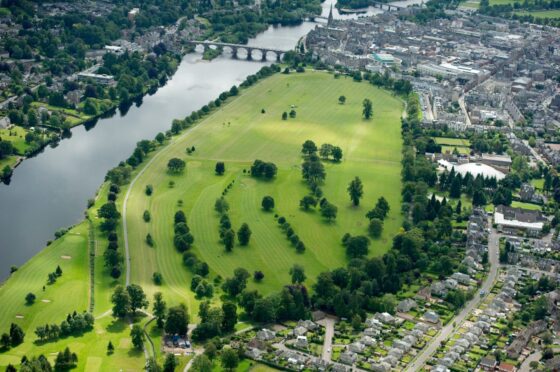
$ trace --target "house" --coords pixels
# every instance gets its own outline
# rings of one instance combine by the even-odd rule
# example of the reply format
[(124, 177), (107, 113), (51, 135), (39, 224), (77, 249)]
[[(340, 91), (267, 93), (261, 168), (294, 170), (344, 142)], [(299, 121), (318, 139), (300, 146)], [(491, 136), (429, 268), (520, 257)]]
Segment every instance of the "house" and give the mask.
[(306, 328), (302, 326), (297, 326), (293, 331), (293, 335), (297, 337), (297, 336), (301, 336), (305, 335), (308, 331), (307, 328)]
[(342, 353), (341, 352), (339, 359), (340, 362), (342, 363), (351, 365), (355, 363), (357, 359), (357, 355), (354, 353), (350, 351), (346, 351)]
[(380, 362), (382, 363), (373, 363), (371, 366), (371, 370), (375, 372), (388, 372), (391, 370), (391, 366), (389, 363), (385, 362)]
[(379, 336), (381, 332), (378, 329), (374, 328), (366, 328), (363, 332), (365, 336), (374, 337)]
[(296, 341), (295, 343), (295, 347), (305, 349), (308, 347), (308, 341), (306, 336), (298, 336)]
[(494, 223), (497, 225), (498, 231), (511, 233), (513, 234), (519, 231), (525, 232), (531, 236), (539, 236), (545, 224), (548, 220), (544, 217), (540, 211), (536, 210), (531, 210), (520, 208), (514, 208), (500, 205), (495, 208), (494, 219)]
[(362, 353), (366, 347), (365, 345), (360, 342), (354, 342), (348, 346), (348, 350), (349, 350), (354, 353)]
[(413, 299), (407, 298), (409, 299), (402, 300), (397, 306), (397, 311), (405, 313), (417, 307), (417, 303)]
[(471, 279), (469, 275), (459, 272), (457, 272), (452, 275), (451, 274), (451, 278), (455, 280), (459, 283), (466, 286), (470, 285), (471, 281)]
[(272, 340), (276, 337), (275, 332), (272, 331), (268, 329), (262, 329), (262, 330), (257, 332), (257, 338), (262, 341), (268, 341)]
[(327, 315), (323, 312), (319, 310), (312, 312), (311, 316), (312, 316), (313, 321), (316, 321), (314, 322), (324, 319), (326, 316)]
[(317, 324), (310, 320), (301, 320), (298, 322), (298, 326), (305, 327), (307, 330), (312, 331), (318, 328), (319, 327)]
[(403, 357), (404, 353), (404, 351), (398, 348), (391, 348), (388, 353), (387, 355), (392, 356), (398, 359), (400, 359)]
[(247, 343), (247, 347), (250, 348), (256, 348), (262, 350), (266, 350), (267, 346), (265, 342), (255, 337)]
[(377, 313), (375, 316), (376, 319), (385, 324), (392, 324), (395, 322), (395, 318), (393, 316), (386, 312), (382, 313)]
[(457, 288), (458, 283), (457, 280), (456, 280), (452, 278), (447, 278), (444, 283), (447, 289), (453, 290)]
[(430, 286), (431, 294), (433, 295), (441, 297), (445, 297), (446, 296), (448, 291), (444, 283), (442, 282), (435, 282)]
[(510, 359), (517, 359), (532, 337), (540, 333), (545, 331), (547, 328), (547, 324), (545, 320), (540, 320), (531, 322), (525, 329), (521, 331), (513, 342), (508, 346), (506, 350), (507, 354)]
[(479, 366), (482, 370), (489, 371), (494, 371), (497, 364), (497, 362), (495, 358), (493, 357), (485, 357), (483, 358), (482, 358), (479, 364)]
[(514, 372), (517, 370), (515, 366), (511, 364), (503, 362), (502, 362), (498, 365), (497, 370), (500, 372)]
[(404, 352), (408, 352), (410, 350), (411, 346), (410, 344), (402, 340), (398, 340), (393, 341), (393, 347), (396, 348), (403, 350)]
[(428, 311), (423, 315), (423, 319), (427, 322), (435, 324), (438, 324), (440, 320), (439, 315), (433, 311)]
[(360, 342), (366, 346), (371, 347), (375, 347), (377, 343), (376, 340), (369, 336), (365, 335), (360, 339)]
[(265, 352), (259, 349), (255, 348), (248, 348), (245, 352), (245, 354), (248, 358), (256, 360), (258, 360), (260, 359), (262, 354), (266, 353)]

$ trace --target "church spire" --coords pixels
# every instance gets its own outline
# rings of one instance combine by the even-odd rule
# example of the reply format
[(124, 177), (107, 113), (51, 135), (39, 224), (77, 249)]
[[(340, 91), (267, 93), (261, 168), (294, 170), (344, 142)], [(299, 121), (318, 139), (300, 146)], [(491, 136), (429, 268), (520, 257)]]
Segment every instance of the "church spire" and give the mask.
[(330, 26), (332, 26), (333, 20), (333, 6), (331, 2), (330, 11), (329, 13), (327, 25)]

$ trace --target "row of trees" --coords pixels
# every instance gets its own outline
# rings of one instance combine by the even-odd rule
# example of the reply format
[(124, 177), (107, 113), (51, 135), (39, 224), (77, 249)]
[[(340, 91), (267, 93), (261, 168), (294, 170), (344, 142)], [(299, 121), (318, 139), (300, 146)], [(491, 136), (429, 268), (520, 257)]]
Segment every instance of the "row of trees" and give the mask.
[(290, 223), (286, 221), (285, 217), (280, 216), (277, 221), (280, 227), (284, 232), (286, 236), (294, 247), (298, 253), (302, 253), (305, 251), (306, 247), (304, 243), (295, 232), (293, 228)]
[(82, 314), (75, 311), (71, 314), (68, 314), (65, 320), (64, 320), (59, 324), (48, 324), (36, 327), (35, 333), (40, 341), (55, 341), (61, 338), (67, 337), (71, 335), (80, 335), (93, 329), (94, 322), (94, 318), (91, 313), (85, 312)]
[(110, 271), (110, 275), (115, 279), (119, 278), (122, 272), (123, 257), (119, 250), (117, 227), (120, 216), (115, 203), (117, 196), (120, 191), (120, 187), (116, 184), (111, 184), (108, 196), (108, 202), (101, 206), (98, 211), (98, 217), (103, 219), (101, 224), (101, 228), (107, 235), (108, 245), (104, 253), (104, 263), (106, 268)]
[(194, 242), (194, 238), (187, 223), (187, 218), (183, 211), (180, 210), (175, 213), (174, 220), (174, 240), (173, 238), (175, 248), (181, 253), (185, 252), (191, 248)]

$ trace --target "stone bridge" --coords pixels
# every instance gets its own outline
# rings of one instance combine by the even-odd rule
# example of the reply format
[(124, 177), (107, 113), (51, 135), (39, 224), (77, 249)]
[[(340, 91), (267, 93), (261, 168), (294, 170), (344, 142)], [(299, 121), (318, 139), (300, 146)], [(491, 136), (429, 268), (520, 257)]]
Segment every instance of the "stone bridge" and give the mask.
[(186, 44), (194, 46), (194, 47), (201, 46), (203, 47), (205, 51), (209, 48), (220, 48), (223, 50), (227, 50), (229, 49), (233, 58), (238, 58), (239, 54), (241, 50), (245, 51), (247, 60), (253, 60), (254, 58), (253, 52), (257, 51), (261, 53), (260, 60), (262, 61), (266, 61), (269, 54), (274, 54), (276, 61), (280, 62), (284, 54), (289, 51), (270, 48), (227, 43), (207, 41), (186, 41)]

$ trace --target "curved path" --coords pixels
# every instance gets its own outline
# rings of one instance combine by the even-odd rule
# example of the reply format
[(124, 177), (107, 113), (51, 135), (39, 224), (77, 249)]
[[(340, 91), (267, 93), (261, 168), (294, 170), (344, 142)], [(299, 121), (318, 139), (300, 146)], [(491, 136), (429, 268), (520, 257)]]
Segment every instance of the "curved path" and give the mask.
[(149, 166), (164, 153), (165, 153), (175, 144), (204, 124), (214, 113), (221, 110), (230, 103), (229, 101), (226, 105), (222, 105), (220, 109), (210, 113), (207, 118), (196, 124), (190, 128), (186, 129), (184, 133), (172, 140), (157, 152), (155, 154), (140, 170), (129, 184), (123, 203), (122, 212), (122, 219), (123, 235), (125, 250), (126, 276), (126, 286), (130, 285), (130, 256), (127, 227), (127, 205), (130, 194), (133, 187), (136, 182)]

